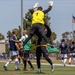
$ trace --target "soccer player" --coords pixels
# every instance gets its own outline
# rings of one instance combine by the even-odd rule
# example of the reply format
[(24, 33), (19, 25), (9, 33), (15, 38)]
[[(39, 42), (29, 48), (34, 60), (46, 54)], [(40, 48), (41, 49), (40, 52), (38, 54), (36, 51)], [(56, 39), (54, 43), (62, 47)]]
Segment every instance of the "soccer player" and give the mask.
[(69, 47), (70, 51), (70, 53), (69, 64), (71, 64), (71, 59), (73, 59), (75, 65), (75, 49), (74, 40)]
[[(51, 66), (52, 73), (54, 71), (54, 67), (53, 63), (49, 57), (48, 58), (49, 54), (47, 48), (47, 44), (45, 40), (43, 39), (41, 35), (40, 36), (39, 38), (38, 36), (38, 41), (37, 45), (36, 52), (37, 61), (38, 73), (41, 73), (41, 67), (40, 60), (42, 52), (43, 54), (43, 55), (46, 60), (47, 62), (48, 60), (48, 62)], [(45, 24), (44, 32), (48, 39), (49, 40), (50, 40), (51, 32), (50, 28), (46, 25)]]
[(59, 50), (60, 50), (58, 55), (58, 57), (60, 53), (61, 54), (62, 62), (63, 65), (66, 66), (65, 64), (67, 60), (67, 56), (68, 46), (65, 41), (65, 39), (63, 39), (62, 38), (61, 43), (59, 46)]
[[(37, 10), (38, 11), (33, 12), (32, 17), (32, 25), (30, 29), (30, 31), (28, 37), (24, 42), (24, 45), (28, 42), (37, 31), (39, 32), (39, 35), (40, 33), (46, 42), (46, 44), (47, 42), (49, 46), (49, 41), (44, 32), (44, 26), (45, 22), (44, 24), (44, 18), (45, 14), (49, 12), (52, 8), (53, 4), (53, 1), (51, 1), (50, 0), (48, 9), (44, 10), (43, 9), (40, 5), (39, 8), (37, 5), (39, 4), (35, 4), (33, 8), (33, 9), (37, 7), (38, 7)], [(37, 32), (37, 34), (38, 34), (38, 33)]]
[[(17, 41), (17, 36), (16, 38), (17, 34), (17, 29), (13, 29), (12, 32), (13, 35), (11, 36), (9, 40), (10, 48), (10, 57), (8, 61), (4, 66), (4, 69), (7, 70), (8, 70), (7, 67), (11, 62), (12, 61), (15, 59), (15, 70), (20, 70), (18, 66), (18, 50), (19, 48), (17, 43), (14, 42)], [(13, 40), (14, 40), (14, 41), (13, 42)]]
[(29, 58), (29, 54), (31, 41), (30, 40), (25, 44), (27, 45), (23, 45), (23, 41), (25, 41), (25, 40), (28, 36), (28, 32), (29, 31), (25, 30), (23, 31), (23, 35), (19, 41), (21, 41), (23, 46), (23, 49), (21, 46), (21, 49), (25, 50), (23, 51), (22, 52), (22, 57), (24, 66), (23, 70), (26, 71), (26, 62), (29, 62), (27, 63), (31, 66), (30, 67), (31, 72), (34, 68)]

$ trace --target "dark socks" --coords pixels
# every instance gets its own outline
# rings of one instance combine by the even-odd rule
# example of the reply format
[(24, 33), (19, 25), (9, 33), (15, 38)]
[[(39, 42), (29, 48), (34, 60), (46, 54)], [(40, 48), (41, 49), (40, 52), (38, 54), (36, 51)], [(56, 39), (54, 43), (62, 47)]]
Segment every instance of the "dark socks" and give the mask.
[(28, 61), (28, 63), (31, 67), (32, 68), (33, 68), (33, 64), (32, 66), (31, 61)]
[(27, 64), (26, 60), (23, 60), (24, 67), (26, 70), (26, 62)]

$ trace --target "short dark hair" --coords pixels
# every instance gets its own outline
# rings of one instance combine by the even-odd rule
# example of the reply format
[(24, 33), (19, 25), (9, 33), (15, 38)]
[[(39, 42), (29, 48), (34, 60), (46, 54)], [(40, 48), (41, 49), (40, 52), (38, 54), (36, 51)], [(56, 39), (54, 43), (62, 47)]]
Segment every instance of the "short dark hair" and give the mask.
[(65, 42), (65, 39), (60, 40), (63, 42)]
[(72, 44), (74, 44), (74, 41), (72, 41)]
[(40, 6), (36, 9), (38, 10), (42, 10), (44, 9)]
[(12, 32), (14, 35), (18, 30), (17, 29), (13, 29)]

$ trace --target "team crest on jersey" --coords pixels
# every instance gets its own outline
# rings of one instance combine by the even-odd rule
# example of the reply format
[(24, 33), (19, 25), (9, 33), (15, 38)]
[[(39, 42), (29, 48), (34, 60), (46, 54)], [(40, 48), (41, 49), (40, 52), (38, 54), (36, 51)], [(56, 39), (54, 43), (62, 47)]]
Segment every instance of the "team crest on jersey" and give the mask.
[(71, 45), (71, 48), (73, 48), (73, 45)]
[(65, 47), (65, 44), (62, 43), (62, 47)]

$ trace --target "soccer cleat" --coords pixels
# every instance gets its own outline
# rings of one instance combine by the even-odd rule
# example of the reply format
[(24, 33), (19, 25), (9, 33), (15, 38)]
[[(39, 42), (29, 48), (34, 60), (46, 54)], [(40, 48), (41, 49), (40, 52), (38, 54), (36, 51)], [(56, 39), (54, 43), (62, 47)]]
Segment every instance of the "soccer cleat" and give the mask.
[(4, 68), (7, 72), (7, 68), (4, 64)]
[(28, 69), (24, 68), (23, 67), (22, 71), (26, 71)]
[(30, 71), (34, 70), (34, 68), (30, 68)]
[(64, 63), (64, 68), (66, 66)]
[(51, 70), (53, 73), (54, 69), (54, 65), (51, 66)]
[(16, 69), (14, 70), (16, 71), (20, 71), (20, 69), (18, 68)]
[(42, 71), (37, 71), (37, 74), (40, 74), (41, 72)]

